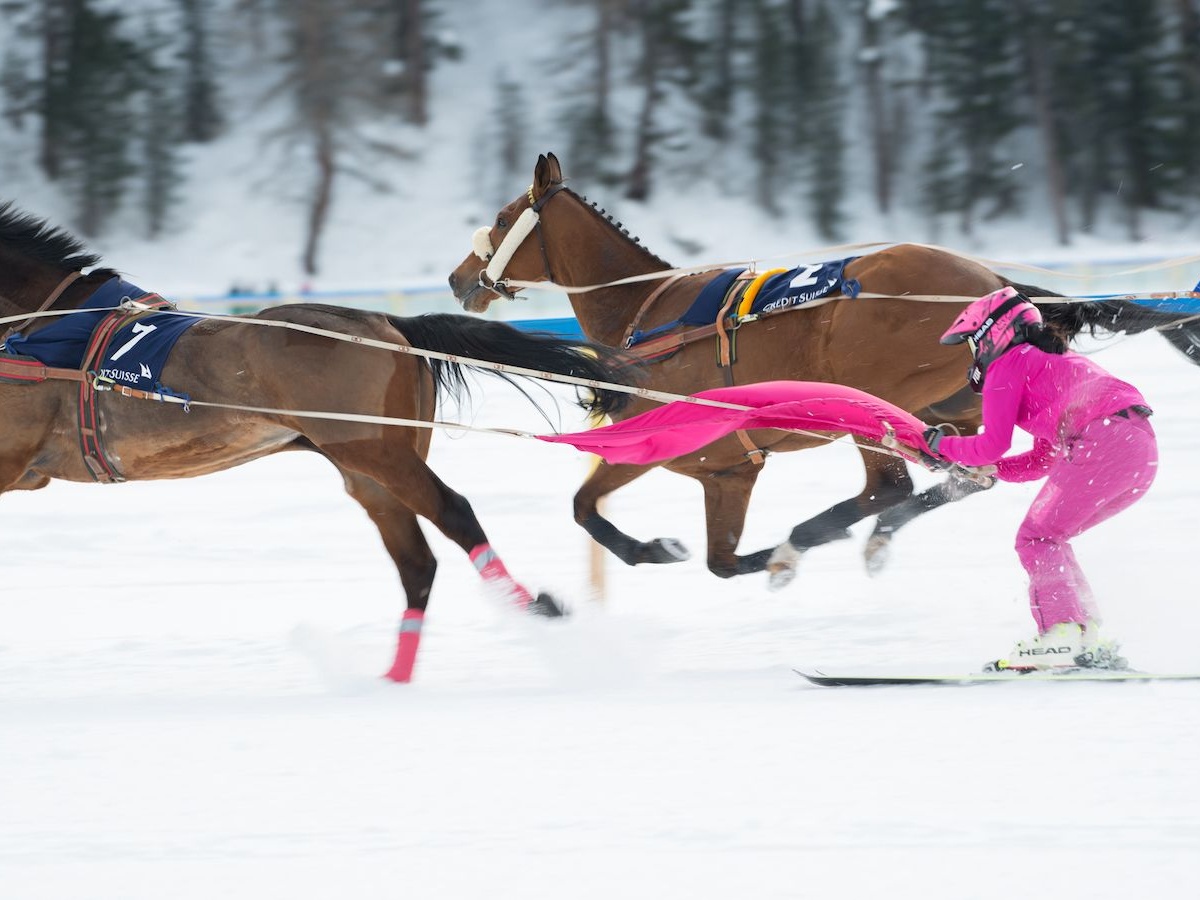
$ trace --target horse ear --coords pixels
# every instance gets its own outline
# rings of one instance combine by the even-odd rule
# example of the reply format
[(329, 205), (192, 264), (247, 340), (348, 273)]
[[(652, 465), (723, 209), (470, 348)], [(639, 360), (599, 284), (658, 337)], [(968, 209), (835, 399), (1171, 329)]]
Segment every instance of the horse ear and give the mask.
[(534, 194), (540, 196), (553, 185), (562, 182), (561, 168), (554, 154), (539, 155), (535, 169), (533, 182)]

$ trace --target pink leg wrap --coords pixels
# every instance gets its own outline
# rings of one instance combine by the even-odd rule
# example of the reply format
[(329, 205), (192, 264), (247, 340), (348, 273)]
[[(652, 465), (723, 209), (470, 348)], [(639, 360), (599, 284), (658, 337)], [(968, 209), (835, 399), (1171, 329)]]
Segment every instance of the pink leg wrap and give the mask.
[(391, 668), (384, 676), (389, 679), (403, 684), (411, 681), (423, 624), (424, 611), (415, 609), (407, 609), (403, 614), (399, 629), (397, 652)]
[(534, 601), (529, 591), (514, 580), (499, 557), (488, 543), (477, 545), (470, 551), (469, 557), (486, 584), (494, 586), (502, 591), (519, 607), (523, 609), (527, 607)]

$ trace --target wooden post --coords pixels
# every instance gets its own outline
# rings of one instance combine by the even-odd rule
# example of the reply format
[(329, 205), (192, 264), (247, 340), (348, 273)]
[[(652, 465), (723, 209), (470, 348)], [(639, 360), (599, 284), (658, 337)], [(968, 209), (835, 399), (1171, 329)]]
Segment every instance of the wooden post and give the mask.
[[(588, 534), (588, 579), (592, 597), (596, 602), (604, 602), (606, 598), (606, 549), (597, 541)], [(589, 478), (603, 462), (602, 458), (596, 455), (589, 454), (590, 458), (588, 473)], [(603, 515), (604, 499), (597, 502), (597, 512)]]
[[(589, 546), (588, 552), (589, 560), (589, 582), (592, 598), (597, 602), (603, 603), (607, 598), (606, 560), (607, 550), (597, 541), (589, 535), (587, 538)], [(603, 515), (603, 500), (598, 506), (598, 510)]]

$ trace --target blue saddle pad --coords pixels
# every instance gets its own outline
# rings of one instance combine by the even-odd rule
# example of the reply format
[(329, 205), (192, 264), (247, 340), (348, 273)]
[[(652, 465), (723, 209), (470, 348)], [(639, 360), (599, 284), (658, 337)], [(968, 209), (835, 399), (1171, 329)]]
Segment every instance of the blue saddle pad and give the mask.
[(706, 284), (688, 309), (679, 319), (680, 323), (694, 325), (707, 325), (715, 322), (729, 289), (737, 277), (744, 272), (744, 268), (726, 269)]
[(836, 293), (842, 293), (853, 299), (860, 293), (861, 286), (857, 280), (844, 278), (844, 267), (856, 257), (810, 265), (802, 265), (766, 279), (754, 300), (750, 314), (769, 312), (806, 303)]
[[(120, 328), (110, 342), (98, 374), (124, 385), (144, 390), (160, 390), (160, 375), (174, 344), (187, 329), (198, 322), (200, 318), (155, 312)], [(48, 366), (60, 368), (79, 368), (92, 334), (99, 322), (125, 299), (136, 299), (146, 296), (147, 292), (119, 278), (113, 278), (103, 284), (80, 308), (91, 311), (70, 314), (27, 336), (19, 333), (9, 337), (4, 346), (8, 352), (32, 357)]]
[[(800, 305), (836, 293), (841, 293), (851, 298), (858, 296), (862, 287), (857, 280), (844, 278), (844, 267), (858, 257), (848, 258), (810, 265), (802, 265), (770, 277), (765, 280), (754, 300), (749, 316)], [(737, 277), (745, 272), (746, 268), (731, 268), (723, 271), (706, 284), (692, 303), (679, 319), (647, 330), (635, 332), (628, 341), (628, 346), (633, 346), (681, 325), (705, 326), (715, 323), (729, 291)]]

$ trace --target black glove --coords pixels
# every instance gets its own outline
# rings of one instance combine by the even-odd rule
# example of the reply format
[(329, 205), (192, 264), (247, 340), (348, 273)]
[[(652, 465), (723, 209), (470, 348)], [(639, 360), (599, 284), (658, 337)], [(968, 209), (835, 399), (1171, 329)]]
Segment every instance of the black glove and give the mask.
[(943, 425), (927, 427), (923, 433), (923, 437), (931, 453), (936, 456), (939, 455), (939, 445), (941, 440), (947, 433)]

